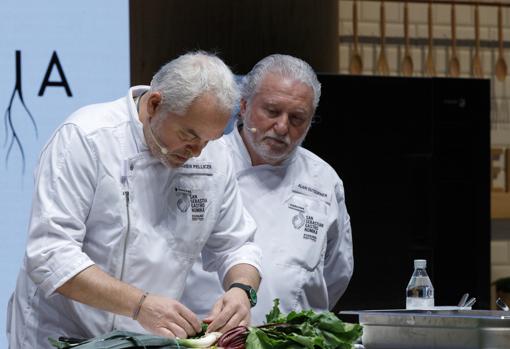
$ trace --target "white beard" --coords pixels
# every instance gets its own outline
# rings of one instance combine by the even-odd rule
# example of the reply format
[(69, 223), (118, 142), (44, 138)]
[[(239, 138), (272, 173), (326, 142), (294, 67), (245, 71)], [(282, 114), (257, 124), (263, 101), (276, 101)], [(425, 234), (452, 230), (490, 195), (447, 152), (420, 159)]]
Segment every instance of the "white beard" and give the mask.
[[(279, 164), (291, 156), (297, 147), (301, 145), (305, 138), (310, 126), (308, 126), (302, 137), (296, 141), (293, 146), (291, 143), (290, 137), (287, 135), (283, 137), (276, 135), (272, 129), (268, 131), (261, 136), (258, 131), (253, 132), (251, 131), (245, 132), (245, 140), (257, 155), (266, 163), (273, 165)], [(279, 140), (287, 144), (287, 148), (283, 151), (275, 150), (262, 139), (268, 137)], [(247, 112), (245, 115), (245, 121), (249, 121), (251, 115)], [(245, 123), (245, 127), (252, 127), (252, 123)], [(256, 137), (261, 140), (257, 141)]]

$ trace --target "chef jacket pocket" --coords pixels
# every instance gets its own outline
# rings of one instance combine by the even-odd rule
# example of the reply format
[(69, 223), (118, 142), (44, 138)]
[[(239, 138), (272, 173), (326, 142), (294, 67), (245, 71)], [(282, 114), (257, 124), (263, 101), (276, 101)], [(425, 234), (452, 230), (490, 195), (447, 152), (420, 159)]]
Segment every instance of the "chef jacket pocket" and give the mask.
[(327, 239), (327, 209), (327, 204), (322, 201), (301, 195), (297, 194), (292, 194), (286, 202), (288, 213), (288, 217), (291, 228), (289, 231), (292, 235), (285, 238), (293, 243), (286, 243), (291, 264), (296, 264), (308, 270), (314, 270), (319, 264), (324, 256)]

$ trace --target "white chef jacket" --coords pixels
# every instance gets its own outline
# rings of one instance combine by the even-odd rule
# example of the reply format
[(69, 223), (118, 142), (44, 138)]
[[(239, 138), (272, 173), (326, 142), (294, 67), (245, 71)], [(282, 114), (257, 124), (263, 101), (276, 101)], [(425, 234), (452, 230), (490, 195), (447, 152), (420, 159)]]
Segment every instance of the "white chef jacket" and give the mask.
[[(293, 310), (312, 309), (316, 311), (326, 311), (333, 307), (346, 289), (353, 272), (353, 257), (350, 221), (346, 208), (343, 183), (331, 166), (306, 149), (298, 147), (291, 156), (280, 166), (262, 165), (253, 167), (248, 152), (236, 126), (233, 132), (221, 138), (229, 146), (244, 204), (258, 225), (254, 242), (261, 247), (264, 276), (258, 291), (258, 303), (252, 310), (252, 323), (257, 325), (265, 322), (265, 316), (272, 308), (274, 298), (280, 298), (280, 308), (285, 314)], [(224, 291), (213, 274), (203, 271), (199, 261), (194, 265), (181, 301), (202, 317), (207, 314), (215, 298)]]
[(255, 224), (244, 209), (224, 143), (216, 141), (210, 142), (199, 157), (191, 159), (180, 168), (170, 170), (151, 155), (145, 142), (142, 128), (132, 96), (139, 95), (149, 87), (138, 86), (130, 89), (127, 96), (112, 102), (88, 106), (77, 111), (58, 128), (42, 151), (35, 177), (35, 187), (27, 248), (15, 291), (9, 303), (7, 318), (7, 334), (11, 348), (51, 348), (46, 338), (62, 336), (89, 338), (117, 329), (146, 332), (136, 321), (75, 302), (54, 291), (80, 271), (94, 264), (114, 277), (154, 294), (180, 299), (187, 275), (201, 250), (206, 270), (216, 271), (221, 280), (232, 266), (239, 263), (248, 263), (260, 270), (260, 249), (252, 243)]

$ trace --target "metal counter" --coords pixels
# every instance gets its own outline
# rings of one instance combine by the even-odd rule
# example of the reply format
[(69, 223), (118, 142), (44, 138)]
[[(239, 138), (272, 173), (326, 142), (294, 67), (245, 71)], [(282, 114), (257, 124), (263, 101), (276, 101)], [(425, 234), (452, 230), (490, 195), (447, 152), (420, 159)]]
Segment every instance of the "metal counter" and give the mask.
[(466, 310), (368, 310), (364, 311), (344, 311), (339, 314), (359, 315), (359, 322), (363, 327), (362, 343), (366, 349), (510, 349), (510, 312), (498, 311)]

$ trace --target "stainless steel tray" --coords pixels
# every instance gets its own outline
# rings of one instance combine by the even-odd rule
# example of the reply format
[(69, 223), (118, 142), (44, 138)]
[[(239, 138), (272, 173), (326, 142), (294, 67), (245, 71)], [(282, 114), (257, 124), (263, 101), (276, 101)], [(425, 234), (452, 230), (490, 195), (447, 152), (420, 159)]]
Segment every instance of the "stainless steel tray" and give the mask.
[(339, 314), (358, 315), (359, 321), (363, 326), (362, 343), (366, 349), (486, 349), (510, 349), (510, 313), (502, 311), (460, 310), (365, 310), (363, 311), (343, 311)]

